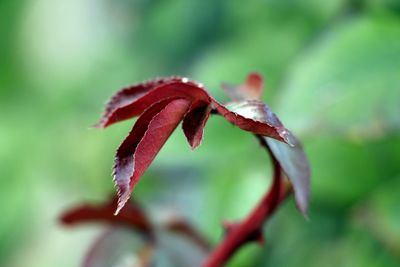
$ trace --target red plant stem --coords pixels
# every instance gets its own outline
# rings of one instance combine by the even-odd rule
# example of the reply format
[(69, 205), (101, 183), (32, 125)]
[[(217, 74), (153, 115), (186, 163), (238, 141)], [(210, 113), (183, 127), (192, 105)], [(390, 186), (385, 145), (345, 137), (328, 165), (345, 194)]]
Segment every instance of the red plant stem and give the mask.
[(273, 162), (274, 172), (273, 184), (268, 192), (263, 197), (259, 203), (247, 217), (241, 222), (235, 225), (226, 235), (223, 241), (213, 250), (208, 258), (202, 266), (205, 267), (214, 267), (223, 266), (240, 247), (249, 241), (254, 240), (255, 236), (262, 233), (261, 229), (264, 223), (276, 209), (279, 205), (288, 196), (291, 191), (290, 187), (285, 186), (280, 165), (272, 154), (264, 140), (261, 136), (256, 136), (260, 141), (262, 146), (266, 148), (270, 155)]

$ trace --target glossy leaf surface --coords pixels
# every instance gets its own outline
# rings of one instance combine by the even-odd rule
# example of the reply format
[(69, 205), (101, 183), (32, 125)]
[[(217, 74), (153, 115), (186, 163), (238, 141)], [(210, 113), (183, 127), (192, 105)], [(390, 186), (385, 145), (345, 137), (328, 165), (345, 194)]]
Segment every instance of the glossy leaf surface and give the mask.
[[(298, 139), (287, 129), (283, 125), (276, 115), (270, 109), (267, 105), (260, 101), (254, 100), (234, 101), (222, 107), (216, 107), (221, 109), (225, 108), (235, 113), (233, 115), (227, 112), (222, 113), (227, 119), (241, 128), (246, 130), (250, 129), (254, 133), (264, 136), (265, 142), (269, 149), (280, 165), (282, 169), (292, 184), (294, 189), (296, 203), (298, 208), (303, 214), (307, 214), (309, 196), (310, 178), (310, 172), (308, 160)], [(225, 89), (230, 96), (233, 95), (241, 99), (251, 98), (251, 91), (247, 85), (251, 77), (251, 73), (243, 85), (229, 87)], [(269, 129), (264, 125), (266, 124), (272, 128), (269, 134), (260, 133)], [(256, 84), (262, 86), (262, 80)], [(278, 140), (286, 142), (287, 144), (277, 141)], [(262, 87), (257, 89), (261, 91)], [(268, 137), (275, 137), (275, 139), (270, 138)]]
[(182, 128), (187, 139), (192, 149), (194, 149), (199, 146), (202, 140), (204, 128), (207, 121), (210, 115), (211, 110), (211, 106), (208, 104), (203, 102), (203, 104), (199, 104), (198, 106), (194, 106), (186, 115), (183, 121)]
[(242, 129), (257, 134), (271, 137), (291, 145), (290, 135), (288, 130), (283, 125), (274, 113), (261, 101), (253, 100), (246, 101), (232, 102), (224, 106), (216, 103), (216, 109), (230, 122)]
[(120, 146), (117, 151), (114, 169), (114, 180), (118, 189), (119, 201), (116, 213), (122, 208), (129, 198), (132, 189), (153, 160), (161, 148), (178, 125), (190, 107), (190, 101), (183, 99), (177, 99), (171, 101), (165, 100), (152, 106), (144, 112), (144, 114), (140, 117), (127, 137)]
[[(202, 85), (195, 82), (190, 81), (186, 78), (166, 78), (159, 80), (163, 82), (149, 82), (144, 84), (155, 84), (159, 86), (147, 87), (149, 86), (142, 86), (147, 90), (142, 90), (141, 93), (135, 94), (134, 97), (128, 97), (128, 101), (124, 101), (121, 93), (117, 93), (112, 99), (118, 99), (118, 101), (111, 100), (107, 107), (105, 112), (98, 125), (101, 129), (114, 123), (138, 116), (146, 109), (153, 104), (164, 99), (183, 98), (187, 99), (190, 101), (202, 101), (208, 103), (211, 101), (210, 97), (206, 91), (202, 87)], [(139, 84), (132, 88), (142, 88)]]
[[(201, 84), (182, 78), (173, 77), (156, 80), (141, 84), (122, 90), (115, 95), (106, 107), (105, 115), (101, 118), (100, 127), (105, 127), (113, 123), (140, 115), (132, 129), (117, 151), (114, 168), (114, 180), (118, 190), (119, 202), (116, 215), (129, 198), (132, 190), (161, 148), (180, 122), (183, 121), (182, 127), (186, 137), (193, 150), (201, 143), (205, 125), (212, 111), (221, 114), (225, 119), (242, 129), (261, 136), (273, 138), (284, 143), (274, 146), (274, 153), (285, 172), (291, 180), (295, 188), (297, 204), (301, 211), (305, 212), (308, 199), (309, 174), (307, 161), (296, 138), (283, 125), (276, 115), (260, 100), (263, 88), (263, 79), (258, 73), (250, 73), (243, 84), (238, 86), (224, 86), (229, 96), (237, 100), (224, 105), (211, 97)], [(295, 149), (283, 147), (289, 145)], [(285, 161), (296, 161), (302, 161), (299, 163)]]
[(114, 119), (111, 118), (115, 112), (127, 106), (138, 99), (142, 97), (142, 96), (156, 87), (173, 80), (178, 78), (169, 77), (167, 78), (157, 79), (146, 82), (141, 83), (124, 88), (115, 93), (111, 98), (106, 105), (105, 110), (102, 117), (100, 121), (96, 126), (100, 128), (106, 127), (111, 124), (115, 122), (130, 118), (130, 116), (121, 114), (118, 120), (116, 118), (114, 114)]

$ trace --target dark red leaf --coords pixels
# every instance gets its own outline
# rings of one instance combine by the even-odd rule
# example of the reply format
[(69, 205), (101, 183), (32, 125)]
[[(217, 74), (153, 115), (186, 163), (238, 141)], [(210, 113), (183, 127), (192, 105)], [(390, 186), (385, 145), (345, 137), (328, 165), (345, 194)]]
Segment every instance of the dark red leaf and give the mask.
[(307, 213), (309, 197), (310, 177), (310, 170), (308, 161), (306, 156), (300, 143), (294, 135), (288, 132), (291, 136), (290, 137), (291, 142), (294, 146), (289, 146), (281, 142), (275, 140), (271, 138), (265, 137), (264, 138), (269, 148), (293, 186), (293, 191), (294, 189), (296, 203), (298, 208), (303, 214)]
[(257, 73), (250, 73), (247, 77), (246, 81), (240, 85), (230, 85), (223, 82), (222, 86), (226, 93), (231, 99), (235, 101), (250, 100), (260, 100), (262, 96), (264, 83), (261, 75)]
[(169, 137), (183, 118), (190, 106), (190, 102), (185, 99), (179, 99), (169, 100), (169, 99), (157, 103), (153, 105), (142, 114), (127, 137), (120, 146), (117, 151), (114, 169), (114, 179), (118, 189), (119, 201), (116, 213), (122, 208), (129, 198), (133, 188), (159, 151)]
[(116, 185), (118, 192), (119, 197), (125, 196), (130, 194), (130, 178), (134, 170), (134, 154), (138, 145), (142, 139), (149, 127), (151, 121), (164, 107), (172, 101), (169, 98), (154, 104), (141, 115), (134, 125), (132, 129), (126, 138), (120, 146), (117, 151), (117, 156), (115, 160), (115, 164), (113, 172), (114, 177), (114, 181)]
[[(290, 131), (285, 128), (275, 114), (262, 102), (255, 100), (233, 102), (225, 106), (216, 105), (217, 110), (228, 120), (241, 128), (263, 136), (267, 145), (280, 165), (286, 175), (289, 179), (293, 186), (297, 206), (302, 213), (306, 214), (308, 205), (309, 195), (310, 171), (307, 159), (300, 143), (294, 135)], [(263, 80), (261, 76), (255, 73), (250, 73), (244, 84), (237, 86), (223, 86), (227, 93), (232, 99), (236, 100), (259, 99), (262, 92)], [(257, 122), (264, 122), (272, 127), (271, 132), (268, 132), (269, 128), (264, 125), (258, 125)], [(276, 140), (284, 141), (287, 145)]]
[(216, 102), (214, 102), (217, 111), (222, 115), (230, 122), (244, 130), (252, 132), (252, 133), (271, 137), (288, 144), (293, 145), (290, 137), (292, 136), (289, 132), (283, 125), (274, 113), (265, 104), (260, 101), (254, 100), (247, 100), (249, 101), (232, 102), (224, 106)]
[[(137, 85), (121, 91), (114, 96), (107, 107), (100, 126), (105, 127), (113, 123), (142, 114), (127, 137), (118, 149), (115, 163), (114, 176), (120, 199), (117, 212), (129, 198), (131, 191), (169, 136), (183, 118), (183, 130), (192, 148), (196, 148), (201, 142), (204, 128), (211, 110), (210, 104), (213, 104), (218, 112), (224, 116), (227, 120), (244, 130), (260, 135), (273, 138), (293, 146), (293, 152), (285, 152), (295, 158), (304, 158), (303, 163), (286, 163), (283, 154), (279, 153), (275, 145), (275, 154), (285, 172), (294, 185), (297, 203), (300, 209), (304, 212), (308, 198), (308, 184), (309, 174), (306, 170), (308, 166), (303, 152), (298, 146), (298, 141), (282, 124), (275, 114), (263, 102), (256, 100), (261, 96), (263, 84), (262, 78), (259, 74), (251, 73), (244, 84), (237, 86), (225, 87), (231, 97), (237, 99), (254, 99), (249, 100), (233, 102), (223, 105), (211, 98), (201, 85), (184, 78), (167, 78)], [(290, 151), (286, 146), (278, 145), (281, 149)], [(304, 172), (301, 175), (295, 172)]]
[(201, 102), (199, 104), (191, 106), (191, 110), (187, 113), (183, 121), (182, 127), (186, 137), (192, 149), (195, 149), (201, 143), (204, 129), (206, 123), (209, 117), (211, 111), (211, 107), (209, 103)]
[(122, 98), (119, 102), (125, 104), (121, 105), (112, 105), (113, 108), (106, 108), (111, 111), (105, 113), (105, 115), (99, 124), (99, 127), (106, 127), (114, 123), (140, 115), (143, 111), (156, 102), (170, 98), (184, 98), (193, 101), (202, 101), (208, 103), (212, 102), (208, 94), (204, 89), (201, 84), (191, 81), (186, 78), (174, 78), (172, 79), (163, 79), (164, 82), (139, 95), (128, 101), (122, 101)]
[(117, 199), (115, 198), (109, 202), (105, 204), (97, 206), (87, 204), (76, 207), (69, 211), (63, 214), (61, 218), (62, 223), (68, 225), (73, 225), (83, 223), (102, 222), (111, 223), (115, 223), (124, 224), (134, 228), (140, 230), (145, 233), (151, 233), (152, 227), (150, 222), (142, 209), (135, 203), (129, 202), (120, 212), (117, 216), (114, 216), (114, 212), (116, 208), (117, 204)]
[[(115, 111), (130, 104), (136, 100), (141, 97), (146, 93), (158, 86), (174, 80), (178, 80), (178, 77), (169, 77), (165, 78), (157, 79), (141, 83), (131, 86), (122, 89), (113, 95), (107, 104), (104, 112), (100, 121), (96, 126), (102, 128), (113, 123), (110, 118)], [(130, 117), (125, 118), (122, 115), (118, 121), (130, 118)]]

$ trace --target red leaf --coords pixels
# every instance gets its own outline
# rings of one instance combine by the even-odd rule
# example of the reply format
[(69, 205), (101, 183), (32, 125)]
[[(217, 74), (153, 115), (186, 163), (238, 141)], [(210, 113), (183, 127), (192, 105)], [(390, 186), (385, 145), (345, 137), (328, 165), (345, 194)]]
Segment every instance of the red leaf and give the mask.
[(183, 121), (182, 127), (186, 137), (192, 149), (195, 149), (201, 142), (205, 125), (209, 117), (211, 111), (211, 107), (208, 103), (202, 102), (196, 105), (192, 105), (191, 109), (186, 115)]
[[(100, 121), (95, 127), (103, 128), (117, 121), (111, 121), (110, 118), (115, 111), (119, 109), (128, 105), (144, 95), (146, 93), (158, 86), (178, 78), (169, 77), (167, 78), (163, 78), (149, 81), (131, 86), (122, 89), (113, 95), (107, 104), (103, 115)], [(121, 116), (118, 121), (119, 121), (130, 118), (129, 116), (126, 118), (123, 116)]]
[(293, 191), (294, 189), (296, 203), (298, 208), (304, 215), (307, 214), (308, 204), (309, 198), (310, 176), (310, 170), (308, 161), (306, 156), (303, 150), (302, 146), (295, 136), (288, 132), (291, 136), (290, 139), (293, 146), (289, 146), (285, 144), (270, 138), (264, 137), (265, 140), (269, 148), (293, 186)]
[(265, 104), (260, 101), (254, 100), (247, 100), (249, 101), (232, 102), (224, 106), (215, 101), (214, 102), (217, 111), (222, 115), (230, 122), (244, 130), (249, 131), (255, 134), (271, 137), (288, 144), (293, 145), (290, 139), (291, 136), (289, 132), (283, 125), (274, 113)]
[(178, 99), (170, 100), (168, 99), (155, 104), (145, 111), (142, 116), (138, 119), (130, 133), (117, 150), (114, 169), (114, 178), (118, 191), (119, 201), (116, 213), (122, 208), (129, 198), (133, 188), (155, 157), (161, 148), (183, 118), (190, 106), (190, 101), (183, 99)]
[[(268, 147), (293, 185), (297, 207), (305, 215), (308, 209), (310, 174), (309, 165), (307, 159), (300, 143), (294, 135), (290, 131), (285, 128), (277, 117), (264, 103), (254, 100), (236, 102), (223, 106), (216, 104), (217, 110), (228, 120), (241, 128), (263, 136)], [(223, 86), (227, 93), (232, 99), (236, 100), (259, 99), (262, 92), (263, 82), (262, 77), (255, 73), (250, 73), (244, 84), (237, 86)], [(272, 130), (262, 124), (258, 124), (258, 122), (264, 122), (271, 126)], [(287, 145), (276, 140), (284, 141)]]
[[(275, 145), (275, 153), (277, 158), (294, 185), (298, 207), (305, 213), (308, 197), (308, 181), (309, 177), (308, 164), (302, 151), (298, 146), (298, 141), (282, 124), (275, 114), (263, 103), (257, 100), (261, 96), (263, 84), (262, 78), (259, 74), (251, 73), (244, 84), (237, 86), (225, 87), (231, 97), (238, 99), (254, 99), (244, 101), (233, 102), (223, 105), (211, 98), (202, 86), (185, 78), (167, 78), (137, 85), (121, 91), (115, 95), (108, 105), (100, 126), (105, 127), (113, 123), (142, 114), (127, 137), (118, 149), (114, 169), (114, 179), (118, 189), (119, 201), (117, 212), (129, 198), (131, 191), (169, 136), (184, 117), (182, 128), (193, 150), (201, 143), (204, 127), (208, 119), (211, 110), (210, 103), (214, 105), (218, 113), (222, 114), (227, 120), (244, 130), (249, 131), (255, 134), (273, 138), (286, 143), (294, 147), (293, 151), (284, 153), (282, 151), (291, 151), (286, 146)], [(300, 160), (300, 163), (293, 162), (287, 163), (287, 154)]]
[[(243, 129), (254, 133), (268, 136), (286, 142), (284, 130), (274, 126), (275, 121), (279, 121), (274, 114), (270, 112), (272, 115), (265, 120), (255, 120), (251, 117), (247, 117), (236, 114), (234, 110), (230, 110), (232, 105), (224, 106), (213, 99), (209, 95), (202, 85), (184, 78), (168, 78), (160, 80), (164, 82), (148, 83), (153, 85), (158, 84), (154, 87), (148, 86), (140, 92), (146, 92), (139, 94), (125, 102), (121, 99), (121, 95), (115, 97), (119, 101), (111, 101), (111, 103), (126, 103), (123, 105), (109, 105), (107, 114), (102, 121), (100, 127), (105, 127), (119, 121), (139, 115), (147, 108), (154, 103), (164, 99), (181, 98), (187, 99), (193, 103), (200, 103), (205, 104), (213, 102), (219, 112), (228, 120)], [(187, 116), (188, 118), (184, 124), (184, 131), (191, 146), (194, 148), (199, 145), (201, 140), (203, 129), (208, 117), (208, 110), (201, 111), (199, 107), (195, 112), (193, 107)], [(262, 79), (260, 75), (253, 73), (248, 78), (242, 91), (254, 96), (262, 91)]]
[(159, 84), (155, 83), (157, 86), (152, 87), (143, 93), (139, 94), (128, 101), (124, 101), (119, 97), (115, 97), (119, 99), (118, 103), (124, 103), (121, 105), (111, 105), (112, 108), (108, 107), (106, 112), (98, 126), (104, 128), (114, 123), (131, 118), (139, 115), (152, 104), (161, 100), (171, 98), (184, 98), (193, 101), (202, 101), (208, 103), (212, 102), (208, 94), (200, 84), (190, 81), (186, 78), (172, 78), (170, 79), (162, 79), (163, 83)]
[(222, 86), (226, 93), (231, 99), (235, 101), (250, 100), (260, 100), (262, 96), (264, 83), (261, 75), (257, 73), (250, 73), (247, 77), (246, 81), (240, 85), (230, 85), (223, 83)]
[(136, 204), (129, 202), (120, 212), (117, 216), (114, 216), (114, 212), (117, 205), (117, 199), (115, 198), (109, 202), (105, 204), (97, 206), (87, 204), (76, 207), (69, 211), (63, 214), (61, 218), (62, 223), (68, 225), (73, 225), (83, 223), (96, 222), (117, 223), (124, 224), (142, 231), (145, 233), (151, 233), (152, 226), (151, 226), (150, 222), (142, 209)]

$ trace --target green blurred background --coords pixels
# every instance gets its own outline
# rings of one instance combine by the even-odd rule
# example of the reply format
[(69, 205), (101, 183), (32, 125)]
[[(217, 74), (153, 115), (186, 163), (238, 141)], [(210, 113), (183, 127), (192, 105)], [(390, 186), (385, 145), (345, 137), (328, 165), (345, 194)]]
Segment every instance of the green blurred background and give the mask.
[[(69, 0), (1, 0), (0, 9), (0, 266), (61, 267), (78, 266), (93, 237), (101, 230), (100, 226), (66, 229), (56, 222), (61, 211), (80, 202), (102, 202), (114, 191), (111, 174), (114, 151), (131, 126), (132, 120), (103, 131), (89, 128), (98, 119), (107, 98), (119, 88), (142, 80), (165, 75), (183, 75), (202, 82), (217, 99), (227, 101), (219, 87), (221, 81), (240, 83), (249, 71), (259, 71), (266, 79), (265, 100), (288, 127), (302, 138), (312, 166), (312, 186), (310, 220), (306, 221), (296, 210), (292, 200), (288, 201), (265, 228), (267, 246), (248, 245), (233, 258), (228, 266), (400, 266), (400, 2), (396, 0), (338, 1), (266, 0), (262, 1), (168, 0), (155, 1)], [(270, 171), (269, 160), (252, 136), (235, 128), (220, 118), (212, 118), (206, 128), (203, 144), (195, 152), (191, 152), (180, 130), (173, 135), (135, 190), (134, 195), (156, 214), (172, 210), (182, 214), (216, 244), (222, 238), (221, 219), (238, 220), (246, 215), (268, 187)]]

